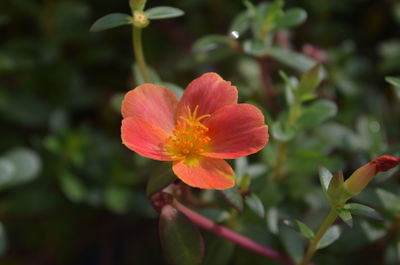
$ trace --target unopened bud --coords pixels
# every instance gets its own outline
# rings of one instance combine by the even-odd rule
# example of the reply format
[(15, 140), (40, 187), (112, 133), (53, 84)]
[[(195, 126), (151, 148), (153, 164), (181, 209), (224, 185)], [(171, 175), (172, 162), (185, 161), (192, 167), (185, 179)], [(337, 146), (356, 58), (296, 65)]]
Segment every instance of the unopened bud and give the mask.
[(345, 188), (350, 194), (355, 195), (362, 191), (376, 174), (386, 171), (396, 166), (400, 163), (400, 158), (388, 155), (384, 155), (374, 159), (367, 164), (359, 168), (345, 181), (344, 186)]
[(133, 24), (135, 27), (142, 28), (146, 27), (149, 23), (149, 21), (146, 14), (144, 12), (140, 11), (134, 11), (133, 16)]
[(162, 209), (167, 205), (168, 205), (172, 204), (173, 200), (173, 198), (171, 194), (164, 192), (158, 192), (154, 194), (153, 194), (150, 199), (153, 207), (157, 212), (161, 212)]

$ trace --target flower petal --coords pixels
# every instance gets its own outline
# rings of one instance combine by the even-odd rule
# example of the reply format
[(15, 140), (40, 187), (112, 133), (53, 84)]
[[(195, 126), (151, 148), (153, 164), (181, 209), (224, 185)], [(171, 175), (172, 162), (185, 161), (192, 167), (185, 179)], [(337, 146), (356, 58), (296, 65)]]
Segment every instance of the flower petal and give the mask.
[(176, 96), (172, 91), (165, 87), (152, 84), (143, 84), (130, 91), (126, 94), (122, 103), (121, 113), (124, 118), (131, 117), (141, 118), (157, 126), (167, 132), (171, 132), (175, 125), (175, 116), (176, 108), (178, 104), (178, 100)]
[(130, 149), (138, 153), (143, 156), (157, 160), (168, 161), (172, 160), (165, 149), (165, 145), (169, 136), (166, 132), (153, 124), (145, 120), (139, 118), (129, 117), (122, 120), (121, 133), (122, 143)]
[(264, 121), (264, 117), (260, 110), (253, 106), (248, 104), (238, 104), (226, 106), (213, 113), (210, 118), (204, 121), (204, 125), (209, 128), (209, 132), (208, 136), (211, 138), (210, 149), (203, 156), (218, 158), (231, 159), (255, 153), (262, 149), (268, 141), (268, 128)]
[(223, 80), (217, 73), (206, 73), (192, 81), (187, 87), (178, 106), (178, 116), (182, 115), (185, 116), (187, 112), (187, 106), (189, 106), (192, 112), (198, 106), (197, 116), (199, 116), (212, 113), (223, 106), (237, 103), (238, 96), (238, 92), (235, 86), (232, 86), (230, 82)]
[(234, 184), (234, 172), (230, 166), (227, 162), (221, 159), (216, 159), (212, 158), (202, 157), (198, 161), (192, 162), (194, 161), (188, 162), (184, 160), (174, 162), (173, 166), (173, 170), (177, 177), (187, 184), (194, 187), (205, 189), (226, 189), (232, 187)]

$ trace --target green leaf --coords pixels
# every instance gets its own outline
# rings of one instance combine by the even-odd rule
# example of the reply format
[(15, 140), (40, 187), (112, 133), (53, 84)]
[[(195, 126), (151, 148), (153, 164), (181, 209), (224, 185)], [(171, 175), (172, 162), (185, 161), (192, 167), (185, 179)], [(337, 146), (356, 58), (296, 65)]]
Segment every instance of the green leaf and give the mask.
[(160, 166), (151, 176), (147, 184), (146, 189), (146, 195), (149, 196), (161, 190), (166, 187), (170, 184), (175, 181), (176, 177), (172, 171), (172, 167), (170, 163), (164, 163), (166, 164)]
[(323, 192), (327, 194), (327, 193), (331, 180), (333, 177), (332, 173), (326, 168), (321, 166), (319, 168), (319, 176), (320, 182)]
[(398, 88), (400, 88), (400, 78), (394, 77), (387, 77), (386, 76), (385, 81)]
[(264, 218), (265, 214), (265, 211), (264, 206), (262, 202), (259, 198), (255, 193), (251, 193), (251, 195), (246, 197), (245, 198), (245, 202), (248, 207), (257, 215), (261, 218)]
[(365, 205), (360, 204), (356, 203), (349, 203), (345, 205), (345, 208), (353, 214), (371, 218), (379, 221), (383, 221), (384, 219), (381, 214), (374, 209)]
[(295, 221), (300, 233), (305, 237), (309, 239), (312, 239), (314, 237), (314, 233), (311, 228), (310, 228), (304, 223), (298, 220)]
[[(389, 83), (393, 85), (396, 90), (395, 91), (398, 98), (400, 99), (400, 78), (392, 77), (386, 77), (385, 80)], [(399, 6), (400, 8), (400, 5), (398, 5)]]
[(400, 197), (393, 193), (383, 189), (378, 188), (375, 192), (379, 199), (383, 207), (387, 210), (391, 212), (399, 212), (400, 210)]
[(356, 125), (358, 134), (358, 138), (359, 138), (363, 146), (362, 147), (370, 153), (376, 155), (387, 149), (386, 142), (386, 138), (385, 140), (384, 133), (380, 121), (372, 117), (365, 116), (361, 116), (358, 120)]
[(267, 225), (270, 231), (274, 234), (278, 234), (279, 230), (279, 213), (276, 207), (270, 207), (267, 213)]
[(123, 93), (117, 93), (111, 96), (110, 104), (113, 110), (118, 113), (121, 113), (121, 107), (123, 99), (125, 94)]
[(105, 192), (105, 203), (108, 209), (116, 213), (123, 213), (127, 211), (129, 203), (131, 193), (130, 190), (121, 186), (113, 185), (109, 185), (111, 186), (108, 186)]
[(73, 202), (79, 202), (83, 201), (86, 195), (86, 188), (81, 180), (73, 175), (69, 173), (64, 173), (60, 178), (60, 182), (61, 188), (65, 194), (68, 198), (70, 200)]
[(285, 84), (284, 87), (285, 91), (285, 95), (286, 103), (289, 105), (287, 106), (292, 106), (295, 102), (295, 98), (294, 91), (298, 84), (298, 80), (295, 78), (291, 78), (286, 75), (287, 74), (282, 71), (279, 71), (280, 76), (283, 80)]
[(319, 242), (317, 246), (317, 249), (321, 249), (326, 247), (330, 245), (340, 237), (341, 231), (339, 226), (335, 225), (333, 226), (332, 226), (328, 229)]
[(365, 235), (367, 241), (370, 242), (375, 242), (380, 239), (387, 235), (387, 230), (382, 226), (376, 226), (371, 224), (371, 223), (364, 220), (361, 220), (360, 223), (361, 228), (363, 232)]
[(201, 265), (204, 253), (204, 245), (202, 237), (197, 228), (190, 221), (186, 216), (170, 205), (166, 205), (162, 210), (159, 223), (160, 237), (163, 249), (170, 262), (175, 265)]
[(250, 26), (251, 20), (249, 15), (247, 11), (244, 11), (235, 17), (230, 27), (229, 32), (229, 33), (236, 32), (240, 35), (239, 36), (247, 30)]
[(353, 226), (353, 222), (352, 217), (350, 210), (349, 210), (345, 208), (337, 208), (336, 211), (339, 217), (351, 228)]
[(208, 35), (199, 39), (193, 44), (192, 49), (195, 52), (207, 52), (216, 48), (222, 45), (228, 45), (229, 41), (227, 37), (223, 35)]
[(309, 227), (304, 223), (298, 220), (295, 220), (294, 222), (290, 220), (284, 220), (284, 224), (298, 232), (306, 238), (308, 239), (312, 239), (314, 237), (314, 233), (310, 227)]
[(11, 180), (16, 169), (15, 170), (14, 164), (10, 161), (6, 159), (1, 159), (0, 162), (0, 186), (4, 184), (2, 183), (9, 183)]
[(279, 227), (279, 235), (282, 242), (288, 254), (296, 264), (300, 262), (301, 261), (303, 257), (304, 249), (303, 243), (301, 239), (297, 233), (282, 223), (281, 223)]
[(341, 171), (339, 171), (335, 173), (330, 182), (329, 185), (327, 192), (331, 203), (335, 203), (339, 201), (342, 191), (342, 189), (344, 181), (343, 172)]
[(316, 65), (310, 69), (303, 74), (300, 80), (300, 82), (297, 88), (298, 95), (301, 96), (308, 94), (310, 92), (315, 90), (323, 79), (322, 69), (320, 65)]
[[(244, 156), (237, 159), (235, 159), (234, 164), (235, 172), (237, 177), (238, 176), (240, 178), (247, 173), (248, 169), (248, 160), (246, 156)], [(239, 182), (241, 181), (236, 181)]]
[(239, 212), (243, 210), (243, 198), (237, 186), (235, 186), (229, 189), (221, 190), (220, 191), (220, 192), (228, 203), (237, 210), (239, 211)]
[(160, 6), (158, 7), (154, 7), (146, 10), (145, 13), (146, 14), (148, 19), (154, 20), (159, 19), (165, 19), (169, 18), (178, 17), (184, 15), (184, 12), (180, 9), (172, 7), (164, 6)]
[(259, 40), (245, 40), (243, 44), (243, 49), (246, 54), (257, 57), (263, 56), (265, 55), (267, 51), (267, 47), (265, 43)]
[(301, 24), (307, 19), (307, 15), (306, 11), (300, 8), (292, 8), (288, 10), (287, 10), (284, 15), (280, 17), (276, 23), (276, 28), (290, 28)]
[(292, 139), (295, 135), (295, 131), (293, 127), (290, 127), (285, 123), (280, 120), (278, 120), (273, 123), (271, 127), (271, 133), (273, 137), (274, 138), (280, 141), (288, 141)]
[(211, 242), (206, 242), (206, 251), (203, 264), (201, 265), (226, 265), (230, 262), (235, 246), (233, 243), (223, 238), (215, 236), (212, 236)]
[(3, 188), (31, 181), (36, 178), (42, 168), (42, 164), (41, 159), (37, 153), (30, 149), (20, 147), (22, 148), (16, 148), (9, 152), (4, 155), (0, 160), (0, 187)]
[(304, 72), (310, 69), (316, 65), (316, 61), (300, 53), (281, 47), (273, 47), (268, 50), (267, 51), (267, 55), (275, 59), (283, 64), (293, 68), (302, 72)]
[(121, 26), (126, 25), (132, 24), (132, 17), (129, 15), (121, 13), (114, 13), (106, 15), (99, 19), (91, 26), (90, 31), (94, 32), (101, 31)]
[(336, 115), (337, 111), (337, 106), (333, 102), (326, 100), (317, 100), (308, 106), (303, 108), (301, 115), (298, 120), (296, 125), (298, 130), (304, 130), (308, 129), (313, 128), (328, 119)]

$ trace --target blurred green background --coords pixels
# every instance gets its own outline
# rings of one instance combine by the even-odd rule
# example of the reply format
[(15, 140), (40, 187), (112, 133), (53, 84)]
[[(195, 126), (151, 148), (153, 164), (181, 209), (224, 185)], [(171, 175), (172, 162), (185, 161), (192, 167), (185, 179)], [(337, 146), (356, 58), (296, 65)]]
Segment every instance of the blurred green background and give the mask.
[[(127, 27), (93, 33), (88, 30), (95, 20), (109, 13), (130, 13), (128, 1), (78, 0), (5, 0), (0, 3), (0, 221), (0, 263), (10, 265), (18, 264), (41, 265), (91, 265), (166, 264), (159, 241), (157, 214), (151, 207), (145, 194), (146, 180), (159, 168), (159, 163), (136, 155), (121, 144), (119, 103), (121, 95), (139, 83), (132, 73), (131, 30)], [(316, 179), (317, 166), (321, 164), (333, 170), (342, 169), (349, 173), (373, 157), (385, 153), (399, 155), (400, 116), (399, 93), (383, 80), (387, 76), (397, 76), (400, 71), (400, 1), (353, 0), (339, 1), (287, 0), (284, 8), (296, 6), (305, 9), (309, 15), (306, 22), (283, 34), (293, 50), (307, 54), (306, 44), (310, 44), (325, 52), (326, 79), (318, 92), (318, 96), (336, 103), (338, 111), (336, 117), (316, 130), (304, 132), (293, 146), (295, 155), (287, 172), (304, 172), (281, 187), (258, 191), (268, 213), (282, 207), (286, 215), (302, 217), (307, 209), (321, 203), (322, 197), (318, 195)], [(279, 70), (297, 76), (302, 73), (278, 61), (267, 61), (271, 82), (276, 85), (276, 106), (270, 105), (261, 90), (256, 58), (224, 49), (201, 53), (192, 52), (192, 45), (201, 37), (211, 34), (226, 34), (232, 21), (245, 7), (241, 1), (220, 0), (216, 1), (193, 0), (157, 1), (148, 0), (147, 7), (162, 5), (172, 6), (185, 10), (185, 16), (167, 20), (152, 21), (143, 34), (146, 59), (163, 80), (185, 87), (189, 81), (207, 71), (215, 71), (238, 87), (241, 102), (253, 102), (263, 107), (268, 114), (267, 121), (274, 120), (285, 106)], [(351, 264), (400, 264), (400, 240), (383, 236), (398, 228), (390, 226), (400, 221), (398, 206), (388, 212), (390, 222), (382, 225), (366, 222), (347, 232), (351, 236), (339, 242), (317, 264), (342, 264), (331, 260), (331, 256), (341, 256)], [(265, 221), (244, 214), (242, 232), (253, 237), (270, 234), (260, 241), (282, 250), (282, 244), (274, 240)], [(238, 248), (219, 263), (209, 257), (206, 264), (271, 264), (254, 254)], [(399, 174), (392, 174), (380, 183), (399, 202)], [(275, 155), (274, 138), (261, 155), (249, 159), (259, 164)], [(368, 240), (360, 235), (363, 226), (373, 226), (377, 232)], [(360, 200), (369, 201), (373, 196), (365, 195)], [(308, 217), (311, 223), (319, 220)], [(304, 148), (315, 152), (301, 152)], [(268, 175), (268, 169), (261, 174)]]

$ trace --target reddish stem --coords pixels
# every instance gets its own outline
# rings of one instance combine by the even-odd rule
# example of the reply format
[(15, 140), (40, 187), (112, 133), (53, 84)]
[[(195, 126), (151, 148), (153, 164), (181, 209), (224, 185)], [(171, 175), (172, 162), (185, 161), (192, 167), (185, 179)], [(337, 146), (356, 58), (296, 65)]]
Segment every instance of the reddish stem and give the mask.
[(294, 263), (285, 255), (267, 247), (260, 244), (240, 234), (225, 227), (221, 226), (217, 224), (205, 217), (186, 207), (175, 200), (173, 205), (184, 214), (195, 224), (200, 227), (211, 232), (236, 244), (242, 247), (266, 257), (280, 262), (284, 264), (294, 265)]

